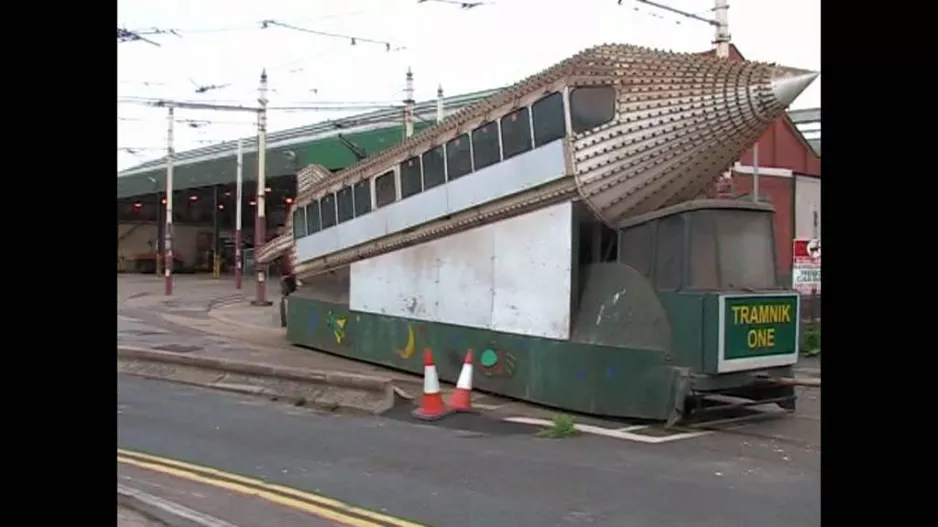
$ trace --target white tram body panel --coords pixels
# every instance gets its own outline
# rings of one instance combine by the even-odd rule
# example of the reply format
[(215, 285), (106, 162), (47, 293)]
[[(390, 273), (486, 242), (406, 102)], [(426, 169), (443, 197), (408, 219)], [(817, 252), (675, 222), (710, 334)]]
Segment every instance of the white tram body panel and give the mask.
[(572, 203), (567, 202), (354, 263), (350, 270), (349, 308), (356, 311), (471, 327), (516, 334), (565, 340), (569, 338), (571, 311), (572, 219)]

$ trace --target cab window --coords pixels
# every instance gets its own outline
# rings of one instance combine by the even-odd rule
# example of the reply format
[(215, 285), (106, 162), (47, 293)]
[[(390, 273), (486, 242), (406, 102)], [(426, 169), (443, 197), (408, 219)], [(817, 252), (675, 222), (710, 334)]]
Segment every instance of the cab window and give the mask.
[(305, 208), (299, 207), (293, 212), (293, 217), (292, 221), (294, 238), (297, 239), (307, 236), (306, 213)]
[(570, 103), (571, 125), (574, 133), (580, 133), (598, 127), (611, 121), (615, 116), (616, 93), (614, 88), (610, 86), (575, 87), (570, 93)]
[(534, 132), (534, 146), (538, 147), (564, 137), (566, 130), (566, 125), (564, 111), (563, 98), (561, 93), (553, 93), (535, 102), (532, 106), (532, 112)]

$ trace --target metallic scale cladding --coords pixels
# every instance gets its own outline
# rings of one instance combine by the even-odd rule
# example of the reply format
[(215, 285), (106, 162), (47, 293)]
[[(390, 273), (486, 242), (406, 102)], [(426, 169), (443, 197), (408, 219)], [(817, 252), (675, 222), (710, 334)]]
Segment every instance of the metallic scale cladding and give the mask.
[[(297, 175), (298, 197), (296, 205), (302, 207), (326, 193), (395, 170), (399, 163), (527, 105), (552, 92), (564, 92), (568, 124), (564, 141), (567, 177), (533, 188), (519, 188), (517, 193), (396, 233), (304, 261), (298, 261), (292, 233), (292, 214), (284, 234), (261, 248), (256, 255), (259, 262), (266, 263), (287, 251), (298, 276), (305, 277), (346, 266), (353, 262), (565, 201), (582, 199), (596, 215), (613, 228), (630, 217), (696, 198), (739, 157), (819, 74), (813, 72), (748, 61), (731, 61), (706, 54), (666, 52), (628, 45), (607, 44), (593, 47), (462, 110), (392, 148), (336, 174), (315, 165), (306, 168)], [(569, 89), (610, 85), (615, 91), (615, 109), (611, 121), (575, 134), (569, 127)]]
[(732, 61), (692, 54), (667, 53), (626, 46), (602, 46), (587, 52), (590, 61), (583, 60), (571, 80), (570, 85), (613, 84), (618, 87), (617, 120), (573, 137), (574, 170), (579, 193), (595, 214), (613, 227), (626, 218), (692, 199), (734, 162), (742, 151), (752, 145), (795, 98), (817, 77), (817, 73), (752, 62)]

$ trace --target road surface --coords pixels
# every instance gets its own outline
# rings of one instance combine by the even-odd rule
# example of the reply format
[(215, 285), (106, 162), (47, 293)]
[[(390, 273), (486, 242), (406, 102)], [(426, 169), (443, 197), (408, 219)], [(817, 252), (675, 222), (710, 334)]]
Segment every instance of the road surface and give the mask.
[[(276, 485), (304, 492), (298, 502), (321, 503), (326, 499), (342, 500), (338, 510), (346, 506), (361, 525), (420, 525), (454, 527), (535, 527), (579, 525), (629, 527), (672, 525), (686, 527), (795, 527), (820, 525), (819, 451), (773, 446), (761, 439), (727, 435), (722, 440), (692, 441), (650, 445), (586, 435), (556, 440), (536, 438), (530, 428), (495, 422), (458, 429), (388, 418), (327, 415), (262, 400), (118, 375), (118, 449), (127, 457), (142, 453), (244, 476), (255, 497), (247, 498), (243, 488), (231, 495), (256, 501), (259, 485)], [(217, 517), (243, 526), (273, 524), (263, 519)], [(146, 470), (146, 457), (130, 457), (138, 463), (122, 470)], [(390, 520), (369, 524), (363, 519), (373, 512)], [(202, 468), (179, 468), (193, 475)], [(311, 514), (297, 509), (292, 514)], [(279, 508), (297, 508), (280, 503)]]
[(129, 508), (118, 506), (117, 509), (117, 527), (165, 527), (167, 526), (163, 523), (155, 521)]

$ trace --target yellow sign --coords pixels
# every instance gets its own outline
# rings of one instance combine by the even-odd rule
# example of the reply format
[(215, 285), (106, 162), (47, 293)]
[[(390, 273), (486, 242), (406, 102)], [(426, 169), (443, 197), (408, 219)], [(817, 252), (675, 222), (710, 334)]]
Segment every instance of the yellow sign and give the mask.
[(791, 305), (780, 305), (764, 304), (762, 305), (748, 306), (744, 305), (738, 306), (732, 306), (732, 310), (734, 318), (734, 325), (747, 324), (766, 324), (791, 323)]
[(737, 371), (746, 367), (726, 366), (733, 361), (745, 361), (761, 357), (780, 364), (794, 359), (780, 359), (772, 357), (789, 356), (798, 353), (799, 299), (798, 295), (786, 292), (775, 294), (736, 294), (720, 295), (720, 358), (723, 363), (719, 371)]
[[(763, 304), (749, 306), (745, 305), (731, 306), (735, 326), (760, 324), (765, 325), (790, 323), (792, 319), (790, 304)], [(776, 341), (776, 327), (763, 327), (761, 328), (750, 328), (746, 335), (746, 344), (749, 349), (762, 349), (775, 347)]]

